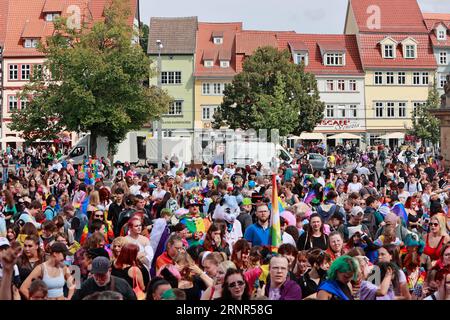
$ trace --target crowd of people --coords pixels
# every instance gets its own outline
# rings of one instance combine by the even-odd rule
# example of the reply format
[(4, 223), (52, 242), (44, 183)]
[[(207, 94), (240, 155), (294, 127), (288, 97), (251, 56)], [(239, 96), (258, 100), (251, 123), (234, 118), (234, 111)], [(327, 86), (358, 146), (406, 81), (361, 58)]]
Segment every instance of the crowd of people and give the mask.
[[(139, 170), (131, 164), (116, 163), (109, 182), (101, 174), (99, 161), (95, 157), (78, 166), (42, 155), (42, 150), (26, 152), (27, 159), (15, 168), (3, 167), (0, 205), (0, 299), (8, 300), (305, 300), (450, 300), (450, 174), (439, 157), (399, 160), (398, 153), (371, 148), (359, 154), (353, 165), (340, 166), (334, 161), (325, 171), (315, 171), (304, 157), (306, 150), (297, 154), (294, 163), (280, 165), (274, 179), (265, 175), (261, 164), (239, 167), (234, 164), (191, 166), (183, 167), (175, 158), (162, 169)], [(273, 214), (280, 214), (281, 245), (273, 246), (274, 225), (270, 222)], [(275, 186), (278, 195), (271, 194)], [(56, 154), (54, 150), (43, 154)]]

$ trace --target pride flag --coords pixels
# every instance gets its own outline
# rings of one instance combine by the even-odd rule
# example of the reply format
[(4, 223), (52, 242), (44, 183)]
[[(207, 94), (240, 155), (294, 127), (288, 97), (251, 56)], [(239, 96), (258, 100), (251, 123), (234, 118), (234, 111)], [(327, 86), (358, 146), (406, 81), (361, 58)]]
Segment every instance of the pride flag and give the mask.
[(270, 234), (271, 234), (271, 252), (277, 252), (278, 248), (281, 244), (282, 240), (281, 239), (280, 214), (279, 209), (279, 203), (277, 187), (276, 175), (274, 173), (272, 176), (272, 211), (270, 223), (271, 230)]

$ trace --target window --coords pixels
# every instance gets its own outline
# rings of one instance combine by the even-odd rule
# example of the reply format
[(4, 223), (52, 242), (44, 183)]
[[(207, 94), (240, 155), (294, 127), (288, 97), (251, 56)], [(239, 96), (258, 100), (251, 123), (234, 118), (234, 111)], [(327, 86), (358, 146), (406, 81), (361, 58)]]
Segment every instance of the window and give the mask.
[(28, 104), (28, 99), (26, 98), (21, 98), (20, 100), (21, 106), (20, 106), (22, 110), (27, 108)]
[(167, 71), (165, 72), (161, 72), (161, 83), (164, 84), (181, 84), (181, 72), (179, 71)]
[(398, 72), (397, 84), (401, 85), (405, 85), (406, 83), (406, 73), (404, 72)]
[(382, 102), (376, 102), (375, 107), (375, 117), (378, 118), (383, 118), (384, 114), (384, 106)]
[(218, 107), (219, 106), (203, 106), (202, 111), (202, 120), (213, 120), (214, 113), (215, 113)]
[(329, 118), (333, 118), (334, 116), (334, 106), (332, 105), (327, 105), (326, 108), (326, 117)]
[(440, 88), (444, 88), (445, 85), (447, 81), (446, 80), (446, 75), (441, 74), (439, 80), (439, 86)]
[(327, 80), (327, 91), (334, 91), (334, 81), (332, 80)]
[(345, 91), (345, 80), (338, 80), (338, 90), (341, 91)]
[(387, 117), (395, 117), (395, 104), (392, 102), (387, 102)]
[(308, 64), (308, 54), (306, 53), (295, 53), (294, 58), (294, 63), (299, 64), (303, 63), (306, 67)]
[(344, 54), (342, 53), (326, 53), (325, 56), (325, 65), (330, 66), (343, 66), (344, 64)]
[(413, 102), (413, 106), (412, 115), (415, 116), (416, 116), (417, 109), (422, 106), (425, 105), (426, 102)]
[(413, 84), (416, 85), (420, 85), (420, 73), (418, 72), (414, 72), (413, 75)]
[(440, 51), (439, 56), (439, 61), (440, 65), (447, 65), (448, 60), (447, 59), (447, 51)]
[(21, 66), (21, 80), (29, 80), (30, 78), (31, 69), (31, 65), (27, 64), (25, 64)]
[(386, 84), (392, 84), (390, 85), (394, 84), (394, 72), (387, 72), (386, 75)]
[(355, 105), (350, 105), (349, 108), (349, 118), (357, 118), (357, 106)]
[(349, 80), (349, 90), (352, 91), (357, 91), (356, 80)]
[(346, 106), (344, 105), (339, 105), (338, 108), (338, 117), (345, 118), (346, 116)]
[(36, 48), (38, 44), (38, 39), (26, 39), (24, 42), (24, 47), (27, 48)]
[(46, 21), (51, 22), (56, 20), (60, 15), (57, 13), (47, 13), (45, 19)]
[(414, 59), (416, 56), (415, 51), (416, 53), (416, 46), (414, 45), (405, 45), (405, 58), (412, 59)]
[(213, 40), (214, 44), (222, 44), (223, 42), (223, 38), (221, 37), (214, 37)]
[(220, 67), (222, 68), (226, 68), (230, 67), (230, 61), (226, 60), (222, 60), (221, 62), (220, 60)]
[(391, 45), (385, 45), (384, 48), (384, 58), (394, 58), (394, 47), (391, 43)]
[(18, 109), (18, 100), (16, 96), (9, 96), (9, 111), (11, 112)]
[(19, 80), (18, 72), (19, 66), (16, 64), (11, 64), (13, 65), (9, 65), (9, 80)]
[(400, 102), (398, 105), (398, 116), (401, 118), (405, 118), (406, 116), (406, 103), (404, 102)]
[(429, 73), (427, 72), (422, 72), (422, 84), (424, 85), (428, 85), (429, 83)]
[(374, 84), (375, 83), (377, 85), (381, 85), (383, 82), (383, 73), (381, 72), (375, 72)]
[(210, 93), (210, 84), (208, 83), (203, 83), (202, 86), (202, 94), (205, 95), (209, 95)]
[(438, 33), (437, 37), (439, 41), (440, 40), (446, 40), (446, 30), (439, 30)]
[(215, 95), (219, 95), (223, 94), (223, 89), (221, 88), (225, 88), (223, 87), (225, 86), (220, 83), (214, 83), (213, 86), (213, 92)]
[(214, 63), (213, 60), (204, 60), (204, 66), (207, 67), (213, 67)]
[(182, 115), (182, 109), (183, 101), (178, 100), (178, 101), (173, 102), (169, 107), (169, 110), (168, 115)]

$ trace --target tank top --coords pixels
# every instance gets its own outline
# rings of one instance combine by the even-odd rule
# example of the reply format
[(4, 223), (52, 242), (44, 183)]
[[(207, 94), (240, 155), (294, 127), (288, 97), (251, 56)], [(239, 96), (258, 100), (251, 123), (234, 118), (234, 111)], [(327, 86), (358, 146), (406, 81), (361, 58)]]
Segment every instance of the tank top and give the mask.
[(57, 277), (50, 277), (48, 274), (46, 266), (44, 262), (42, 265), (43, 273), (43, 277), (42, 279), (46, 284), (48, 288), (48, 298), (57, 298), (63, 296), (64, 296), (63, 288), (65, 284), (65, 279), (62, 269)]
[(427, 235), (426, 241), (426, 245), (424, 249), (424, 254), (429, 256), (432, 261), (438, 260), (440, 256), (440, 252), (443, 244), (444, 236), (442, 236), (436, 248), (432, 248), (429, 243), (429, 235)]

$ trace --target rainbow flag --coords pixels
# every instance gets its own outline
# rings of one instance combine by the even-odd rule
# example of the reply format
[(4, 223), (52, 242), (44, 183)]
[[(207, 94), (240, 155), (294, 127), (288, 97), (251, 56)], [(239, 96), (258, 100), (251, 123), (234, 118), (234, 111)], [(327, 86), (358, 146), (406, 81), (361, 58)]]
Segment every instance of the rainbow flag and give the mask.
[(274, 173), (272, 176), (272, 211), (270, 223), (271, 229), (271, 252), (278, 252), (278, 247), (282, 244), (281, 235), (280, 220), (279, 203), (277, 187), (276, 175)]
[(317, 195), (314, 189), (310, 189), (312, 190), (309, 190), (305, 197), (303, 201), (304, 203), (309, 204), (315, 199)]

